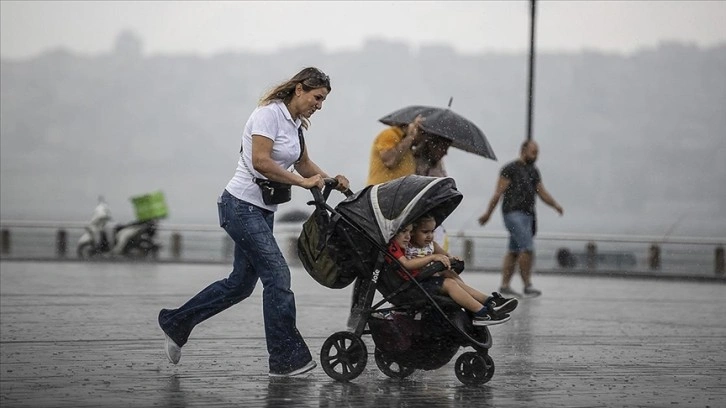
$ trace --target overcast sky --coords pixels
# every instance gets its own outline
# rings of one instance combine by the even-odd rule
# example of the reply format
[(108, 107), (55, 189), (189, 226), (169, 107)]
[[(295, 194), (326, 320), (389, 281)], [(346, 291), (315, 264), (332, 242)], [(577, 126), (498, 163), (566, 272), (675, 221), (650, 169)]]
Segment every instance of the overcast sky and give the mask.
[[(5, 58), (20, 58), (37, 55), (47, 50), (62, 47), (75, 52), (90, 53), (109, 52), (119, 31), (131, 30), (142, 38), (145, 54), (193, 53), (207, 55), (228, 51), (272, 51), (297, 45), (319, 43), (327, 50), (355, 49), (371, 38), (403, 41), (415, 47), (428, 44), (449, 45), (463, 53), (527, 51), (529, 42), (529, 2), (464, 1), (398, 2), (374, 1), (269, 1), (265, 2), (249, 1), (157, 1), (1, 1), (0, 6), (0, 54)], [(537, 47), (540, 51), (593, 49), (626, 53), (664, 41), (677, 40), (708, 46), (726, 42), (726, 1), (540, 1), (538, 5)]]

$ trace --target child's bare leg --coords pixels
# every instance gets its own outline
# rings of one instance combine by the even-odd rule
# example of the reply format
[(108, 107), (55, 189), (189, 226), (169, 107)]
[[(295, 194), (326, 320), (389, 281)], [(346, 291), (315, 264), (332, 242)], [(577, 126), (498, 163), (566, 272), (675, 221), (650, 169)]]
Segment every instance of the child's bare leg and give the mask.
[(469, 286), (461, 279), (459, 275), (452, 271), (445, 271), (444, 276), (453, 280), (472, 297), (478, 301), (482, 306), (486, 300), (490, 297), (490, 295), (479, 291), (476, 289)]
[(479, 291), (476, 289), (469, 286), (463, 282), (460, 278), (457, 283), (471, 296), (475, 299), (481, 304), (483, 305), (490, 296), (489, 295)]
[(457, 282), (453, 279), (449, 278), (444, 278), (442, 286), (442, 291), (454, 300), (458, 304), (468, 310), (475, 313), (480, 311), (483, 307), (482, 303), (475, 298), (469, 293)]

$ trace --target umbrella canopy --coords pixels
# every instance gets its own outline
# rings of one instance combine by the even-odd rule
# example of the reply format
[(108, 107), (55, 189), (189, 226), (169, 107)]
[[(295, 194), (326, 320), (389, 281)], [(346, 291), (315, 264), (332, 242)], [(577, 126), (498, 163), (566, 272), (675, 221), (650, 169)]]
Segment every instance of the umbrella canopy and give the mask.
[(451, 140), (453, 147), (493, 160), (497, 160), (493, 150), (482, 131), (472, 122), (448, 108), (441, 108), (425, 106), (409, 106), (393, 112), (378, 120), (388, 126), (400, 126), (409, 124), (420, 114), (424, 119), (420, 127), (423, 131)]

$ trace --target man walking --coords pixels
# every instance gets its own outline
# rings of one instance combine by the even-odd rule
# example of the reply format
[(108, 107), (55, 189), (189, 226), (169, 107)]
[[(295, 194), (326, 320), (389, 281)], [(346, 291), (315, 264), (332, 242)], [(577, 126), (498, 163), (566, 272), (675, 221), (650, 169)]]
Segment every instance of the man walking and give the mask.
[(524, 296), (539, 296), (541, 292), (533, 287), (531, 280), (531, 271), (534, 255), (534, 247), (533, 238), (536, 232), (535, 194), (562, 215), (564, 210), (551, 196), (544, 187), (539, 171), (535, 165), (538, 154), (538, 144), (530, 139), (522, 144), (519, 158), (507, 164), (502, 168), (495, 191), (484, 214), (478, 220), (480, 225), (486, 224), (502, 196), (504, 197), (502, 207), (504, 223), (510, 235), (508, 249), (503, 261), (502, 282), (499, 292), (504, 296), (522, 297), (522, 295), (511, 289), (510, 282), (517, 264), (524, 284)]

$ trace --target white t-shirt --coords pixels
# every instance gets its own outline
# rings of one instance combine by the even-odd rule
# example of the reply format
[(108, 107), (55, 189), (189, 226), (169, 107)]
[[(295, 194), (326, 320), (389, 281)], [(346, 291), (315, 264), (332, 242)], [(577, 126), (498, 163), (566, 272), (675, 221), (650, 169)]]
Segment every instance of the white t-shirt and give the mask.
[(244, 128), (242, 136), (242, 152), (234, 175), (225, 188), (231, 194), (237, 198), (259, 207), (272, 211), (277, 211), (277, 205), (268, 205), (263, 202), (259, 186), (254, 182), (253, 177), (264, 178), (261, 174), (253, 169), (252, 162), (252, 135), (257, 135), (269, 138), (274, 142), (271, 157), (277, 164), (286, 169), (293, 165), (300, 158), (301, 148), (297, 129), (302, 125), (300, 120), (293, 120), (286, 106), (280, 100), (264, 106), (257, 107), (250, 116)]
[(434, 254), (434, 246), (433, 241), (427, 245), (423, 247), (417, 247), (410, 244), (406, 246), (405, 250), (405, 254), (407, 259), (412, 259), (420, 257), (423, 257)]

